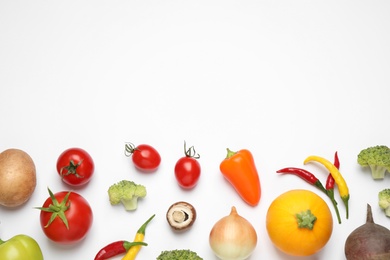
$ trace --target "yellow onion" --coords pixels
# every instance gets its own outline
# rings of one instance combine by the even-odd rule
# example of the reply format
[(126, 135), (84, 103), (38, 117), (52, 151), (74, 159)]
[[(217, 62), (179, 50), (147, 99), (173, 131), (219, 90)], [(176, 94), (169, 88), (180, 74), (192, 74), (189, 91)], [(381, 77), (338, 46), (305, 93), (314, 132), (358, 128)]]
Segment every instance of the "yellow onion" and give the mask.
[(238, 214), (235, 207), (233, 206), (229, 215), (222, 218), (216, 222), (211, 231), (209, 237), (209, 244), (215, 255), (222, 260), (243, 260), (248, 258), (254, 250), (257, 244), (257, 235), (254, 228), (250, 222)]

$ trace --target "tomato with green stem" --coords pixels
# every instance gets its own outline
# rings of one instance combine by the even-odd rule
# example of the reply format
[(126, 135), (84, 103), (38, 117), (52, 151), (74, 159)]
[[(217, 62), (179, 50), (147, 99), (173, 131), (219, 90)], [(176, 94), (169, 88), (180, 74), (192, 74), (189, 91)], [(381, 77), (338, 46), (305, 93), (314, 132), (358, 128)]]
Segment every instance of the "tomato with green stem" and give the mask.
[(50, 196), (44, 203), (42, 207), (36, 207), (41, 210), (40, 217), (40, 221), (41, 227), (45, 235), (51, 240), (60, 244), (72, 244), (80, 241), (85, 238), (92, 225), (93, 219), (93, 212), (87, 200), (78, 193), (69, 191), (62, 191), (54, 194), (48, 189)]
[(89, 182), (93, 176), (94, 170), (94, 162), (92, 158), (88, 152), (80, 148), (69, 148), (59, 155), (56, 166), (58, 174), (61, 176), (62, 181), (72, 186), (80, 186), (85, 184)]
[(196, 153), (193, 145), (187, 150), (185, 142), (184, 144), (184, 150), (185, 156), (179, 159), (176, 164), (174, 170), (177, 181), (180, 187), (184, 189), (191, 189), (195, 187), (200, 177), (201, 173), (201, 168), (200, 164), (197, 159), (199, 159), (200, 155)]
[(156, 171), (159, 166), (161, 162), (161, 157), (157, 150), (153, 147), (149, 145), (145, 144), (141, 144), (137, 146), (131, 143), (126, 143), (125, 146), (125, 154), (128, 158), (129, 157), (131, 156), (135, 167), (139, 170), (143, 172), (152, 172)]

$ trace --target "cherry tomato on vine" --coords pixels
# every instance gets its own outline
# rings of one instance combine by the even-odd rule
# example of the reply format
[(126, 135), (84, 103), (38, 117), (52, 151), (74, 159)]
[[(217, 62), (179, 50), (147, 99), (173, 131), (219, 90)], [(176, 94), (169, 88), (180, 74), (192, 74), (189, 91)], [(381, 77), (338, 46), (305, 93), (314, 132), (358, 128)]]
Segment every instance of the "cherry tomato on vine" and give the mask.
[(185, 156), (179, 159), (176, 164), (174, 170), (176, 178), (180, 187), (184, 189), (191, 189), (195, 187), (200, 177), (201, 171), (201, 167), (197, 159), (201, 157), (197, 153), (192, 145), (187, 151), (185, 143), (184, 148)]
[(161, 161), (161, 157), (157, 150), (153, 147), (149, 145), (145, 144), (141, 144), (136, 147), (131, 143), (126, 143), (125, 146), (125, 155), (129, 157), (132, 156), (132, 160), (136, 168), (144, 172), (154, 172), (159, 166)]
[(36, 208), (41, 210), (40, 215), (40, 221), (41, 227), (45, 235), (51, 240), (60, 244), (72, 244), (80, 241), (86, 236), (92, 225), (93, 219), (93, 212), (87, 200), (76, 192), (66, 191), (62, 191), (54, 194), (48, 189), (50, 196), (47, 198), (42, 207)]
[(80, 148), (70, 148), (61, 153), (58, 159), (56, 166), (58, 174), (59, 174), (64, 182), (72, 186), (80, 186), (88, 183), (93, 175), (94, 171), (94, 162), (92, 158), (89, 153), (84, 150)]

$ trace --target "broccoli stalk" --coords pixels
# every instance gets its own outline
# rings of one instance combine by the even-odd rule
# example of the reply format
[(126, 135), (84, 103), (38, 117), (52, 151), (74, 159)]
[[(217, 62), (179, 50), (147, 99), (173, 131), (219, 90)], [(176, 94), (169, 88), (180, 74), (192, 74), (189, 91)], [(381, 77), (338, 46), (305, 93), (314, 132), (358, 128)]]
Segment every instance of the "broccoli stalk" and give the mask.
[(373, 179), (384, 179), (387, 169), (385, 166), (373, 165), (369, 165), (369, 167), (371, 171)]
[(369, 167), (371, 171), (372, 177), (374, 179), (384, 179), (386, 172), (389, 171), (390, 173), (390, 150), (387, 146), (381, 145), (370, 147), (362, 150), (358, 155), (357, 163), (363, 167)]
[(380, 191), (378, 195), (379, 200), (379, 204), (380, 208), (384, 210), (386, 216), (389, 217), (390, 217), (390, 189), (385, 189), (381, 191)]
[(157, 260), (203, 260), (203, 258), (199, 257), (196, 253), (190, 250), (181, 249), (181, 250), (162, 251), (161, 253), (157, 258)]
[(137, 209), (138, 205), (138, 198), (144, 198), (147, 194), (145, 186), (137, 184), (132, 181), (123, 180), (119, 182), (110, 186), (108, 190), (109, 200), (112, 205), (116, 205), (122, 203), (127, 211), (131, 211)]

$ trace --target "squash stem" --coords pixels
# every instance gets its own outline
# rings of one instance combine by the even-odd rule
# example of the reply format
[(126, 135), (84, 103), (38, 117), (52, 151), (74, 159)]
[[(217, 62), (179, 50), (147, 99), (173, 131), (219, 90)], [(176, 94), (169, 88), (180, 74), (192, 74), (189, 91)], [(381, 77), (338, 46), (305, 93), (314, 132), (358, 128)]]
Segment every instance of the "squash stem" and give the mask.
[(305, 211), (303, 211), (301, 212), (296, 214), (297, 221), (299, 229), (300, 228), (306, 228), (310, 230), (312, 230), (314, 226), (314, 224), (317, 219), (317, 218), (309, 209)]

